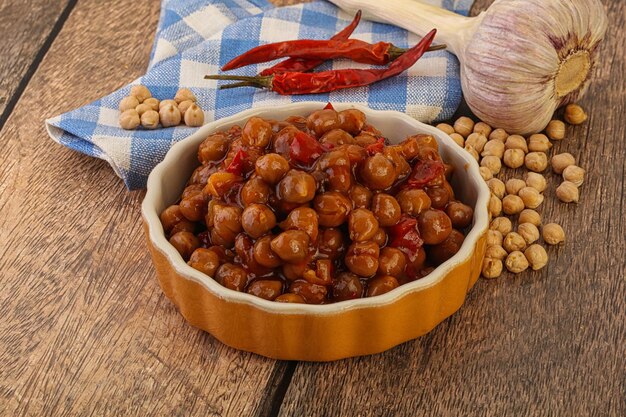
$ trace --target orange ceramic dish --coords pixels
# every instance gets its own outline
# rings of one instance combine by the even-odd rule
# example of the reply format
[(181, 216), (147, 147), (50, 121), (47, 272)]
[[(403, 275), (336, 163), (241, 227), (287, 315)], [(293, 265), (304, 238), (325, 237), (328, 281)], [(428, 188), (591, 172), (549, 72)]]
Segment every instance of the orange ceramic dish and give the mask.
[(427, 133), (436, 137), (444, 160), (455, 167), (453, 185), (461, 200), (475, 207), (473, 224), (459, 252), (424, 278), (404, 285), (384, 295), (323, 305), (277, 303), (225, 288), (207, 276), (187, 265), (173, 246), (167, 241), (158, 214), (177, 199), (191, 173), (197, 165), (196, 152), (199, 144), (209, 134), (243, 122), (253, 116), (280, 120), (292, 115), (306, 115), (319, 108), (321, 103), (297, 103), (266, 109), (249, 110), (204, 126), (191, 136), (172, 147), (161, 164), (154, 169), (148, 181), (148, 191), (142, 206), (143, 220), (149, 246), (162, 290), (191, 324), (205, 330), (227, 345), (277, 359), (325, 361), (380, 352), (426, 333), (458, 309), (480, 274), (488, 225), (487, 202), (490, 194), (479, 173), (477, 163), (446, 135), (433, 127), (420, 123), (402, 113), (372, 110), (358, 105), (336, 105), (338, 111), (352, 106), (364, 112), (370, 122), (392, 141), (398, 142), (415, 133)]

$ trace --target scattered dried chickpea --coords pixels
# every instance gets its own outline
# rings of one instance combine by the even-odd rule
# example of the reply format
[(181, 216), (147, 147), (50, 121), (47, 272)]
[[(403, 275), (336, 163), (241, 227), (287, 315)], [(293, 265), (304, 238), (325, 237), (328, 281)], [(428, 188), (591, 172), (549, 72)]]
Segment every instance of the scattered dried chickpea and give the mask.
[(501, 246), (497, 245), (487, 247), (485, 254), (485, 257), (488, 258), (497, 259), (501, 260), (505, 259), (508, 254), (506, 250)]
[(541, 245), (537, 244), (533, 244), (527, 248), (524, 252), (524, 254), (532, 269), (534, 270), (538, 270), (542, 268), (547, 264), (548, 260), (548, 255), (545, 249)]
[(506, 140), (505, 144), (505, 148), (508, 149), (519, 149), (523, 151), (524, 153), (528, 153), (528, 147), (525, 138), (519, 135), (510, 135)]
[(474, 124), (473, 120), (468, 117), (463, 116), (456, 120), (454, 124), (454, 128), (455, 132), (460, 134), (465, 137), (469, 136), (473, 132)]
[(161, 123), (163, 127), (167, 127), (176, 126), (180, 124), (181, 120), (181, 115), (179, 110), (177, 106), (173, 104), (169, 103), (161, 107), (159, 112), (160, 118)]
[(489, 136), (488, 138), (491, 140), (496, 140), (500, 141), (504, 143), (508, 136), (508, 134), (504, 129), (498, 128), (494, 130), (493, 130)]
[(482, 157), (493, 156), (497, 157), (501, 159), (503, 157), (505, 150), (505, 146), (503, 142), (496, 140), (489, 140), (485, 145), (481, 154)]
[(484, 135), (485, 137), (489, 137), (489, 136), (492, 131), (492, 127), (486, 123), (484, 122), (479, 122), (474, 125), (473, 131), (474, 133), (478, 133)]
[(169, 99), (165, 99), (167, 100), (161, 100), (159, 103), (159, 110), (163, 108), (164, 106), (168, 105), (172, 105), (176, 106), (179, 104), (174, 101), (175, 100)]
[(505, 185), (505, 189), (507, 194), (512, 195), (517, 195), (519, 191), (520, 190), (525, 187), (526, 187), (526, 182), (523, 180), (515, 178), (512, 178), (507, 181)]
[(529, 137), (527, 142), (528, 150), (532, 152), (547, 152), (552, 147), (552, 143), (551, 143), (546, 135), (542, 134), (534, 134)]
[(565, 241), (565, 235), (564, 231), (561, 226), (555, 223), (551, 223), (545, 225), (542, 230), (542, 234), (544, 241), (548, 244), (553, 245), (557, 245)]
[(175, 95), (174, 100), (177, 104), (187, 100), (192, 100), (190, 101), (196, 102), (197, 100), (195, 96), (192, 91), (186, 88), (182, 88), (177, 91)]
[(490, 224), (490, 230), (496, 230), (500, 232), (504, 236), (505, 236), (512, 231), (512, 222), (509, 218), (505, 217), (495, 217)]
[(132, 109), (134, 110), (140, 104), (136, 97), (132, 96), (127, 96), (122, 99), (119, 104), (119, 111), (122, 112)]
[(186, 110), (184, 117), (184, 121), (187, 126), (194, 127), (198, 127), (203, 125), (204, 121), (204, 113), (202, 109), (194, 103)]
[(185, 112), (190, 108), (192, 104), (196, 104), (193, 101), (189, 100), (185, 100), (179, 103), (178, 104), (178, 108), (181, 114), (181, 117), (184, 119)]
[(525, 176), (525, 181), (527, 186), (535, 189), (539, 192), (543, 192), (547, 187), (547, 182), (544, 176), (541, 174), (533, 172), (528, 172)]
[(574, 104), (568, 104), (565, 109), (564, 118), (566, 122), (572, 125), (579, 125), (583, 123), (587, 120), (587, 115), (581, 106)]
[(574, 165), (570, 165), (564, 169), (562, 175), (564, 180), (574, 183), (575, 185), (579, 187), (583, 184), (585, 175), (585, 170), (578, 166)]
[(526, 241), (519, 233), (515, 232), (510, 232), (504, 237), (502, 245), (506, 251), (510, 253), (516, 251), (521, 251), (525, 249), (527, 245)]
[(449, 135), (453, 140), (455, 143), (461, 147), (464, 147), (465, 145), (465, 139), (460, 134), (456, 133), (453, 133)]
[(126, 130), (132, 130), (138, 127), (140, 123), (140, 119), (139, 115), (136, 110), (134, 108), (123, 111), (119, 117), (119, 122), (121, 127)]
[(497, 175), (501, 170), (502, 165), (501, 162), (500, 158), (499, 158), (495, 156), (486, 156), (481, 159), (480, 164), (481, 167), (485, 167), (489, 169), (493, 175)]
[(496, 196), (492, 194), (490, 197), (488, 204), (488, 210), (489, 214), (493, 217), (497, 217), (498, 216), (502, 213), (503, 205), (502, 201)]
[(479, 161), (479, 155), (478, 153), (472, 146), (466, 145), (464, 149), (477, 161)]
[(519, 196), (515, 195), (506, 195), (502, 201), (502, 208), (505, 214), (512, 215), (520, 213), (524, 208), (524, 202)]
[(496, 230), (489, 230), (487, 234), (487, 243), (486, 241), (487, 246), (493, 246), (495, 245), (502, 246), (503, 242), (503, 234)]
[(492, 193), (495, 195), (500, 199), (504, 198), (506, 190), (506, 186), (505, 185), (501, 180), (496, 178), (493, 178), (488, 181), (487, 180), (487, 184)]
[(505, 263), (507, 270), (515, 274), (520, 273), (524, 271), (529, 267), (529, 263), (524, 254), (520, 251), (514, 251), (507, 256)]
[(484, 181), (486, 181), (486, 182), (492, 179), (493, 179), (493, 175), (490, 169), (489, 168), (480, 166), (479, 169), (480, 174)]
[(503, 161), (506, 166), (510, 168), (515, 169), (521, 167), (524, 163), (524, 156), (525, 154), (523, 150), (519, 149), (506, 149), (503, 155)]
[(520, 224), (525, 223), (529, 223), (534, 225), (538, 228), (540, 226), (542, 222), (540, 214), (534, 210), (530, 209), (524, 209), (519, 215), (518, 221)]
[(521, 223), (518, 227), (517, 233), (522, 236), (528, 245), (530, 245), (537, 241), (540, 237), (540, 233), (538, 228), (534, 224), (530, 223)]
[(435, 127), (438, 129), (444, 132), (449, 135), (450, 135), (456, 132), (455, 131), (454, 128), (450, 125), (446, 123), (440, 123)]
[(143, 104), (139, 104), (135, 109), (139, 115), (140, 116), (141, 116), (147, 111), (153, 110), (152, 109), (152, 107), (146, 104), (142, 103)]
[(130, 95), (136, 97), (139, 103), (143, 103), (145, 100), (152, 97), (151, 93), (147, 87), (143, 85), (136, 85), (132, 87), (131, 86)]
[(478, 133), (471, 133), (467, 138), (465, 142), (466, 147), (468, 145), (473, 147), (478, 153), (482, 152), (484, 147), (487, 142), (487, 138), (483, 135)]
[(526, 168), (534, 172), (544, 172), (548, 165), (547, 155), (542, 152), (531, 152), (526, 155), (525, 160), (524, 159)]
[(547, 126), (545, 131), (548, 137), (552, 140), (560, 140), (564, 139), (565, 135), (565, 125), (562, 121), (558, 120), (551, 120)]
[(564, 181), (556, 188), (556, 195), (559, 200), (566, 203), (577, 203), (579, 200), (579, 191), (577, 186), (573, 183), (569, 181)]
[(145, 99), (143, 103), (142, 104), (150, 106), (152, 110), (158, 111), (160, 102), (158, 99), (151, 97), (152, 98)]
[(558, 174), (562, 174), (562, 173), (566, 167), (576, 164), (575, 159), (573, 155), (569, 153), (563, 153), (555, 155), (551, 158), (551, 163), (553, 171)]
[(518, 195), (524, 203), (525, 208), (535, 209), (541, 205), (544, 201), (544, 197), (539, 191), (532, 187), (527, 186), (519, 190)]
[(158, 127), (160, 119), (159, 113), (154, 110), (150, 109), (141, 115), (141, 124), (143, 128), (150, 129), (155, 129)]
[(502, 260), (498, 259), (488, 258), (483, 259), (482, 273), (483, 277), (490, 279), (499, 277), (502, 273), (503, 269), (503, 265)]

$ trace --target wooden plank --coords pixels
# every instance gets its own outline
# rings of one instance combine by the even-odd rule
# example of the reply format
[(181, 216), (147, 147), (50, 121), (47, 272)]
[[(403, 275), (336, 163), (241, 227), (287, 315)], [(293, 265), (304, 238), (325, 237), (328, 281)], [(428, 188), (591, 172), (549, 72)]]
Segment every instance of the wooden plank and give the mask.
[[(544, 218), (561, 223), (567, 232), (567, 244), (561, 248), (550, 248), (550, 266), (539, 272), (528, 272), (518, 276), (506, 275), (497, 280), (480, 280), (459, 312), (427, 335), (382, 354), (326, 364), (298, 363), (280, 411), (280, 416), (303, 415), (335, 416), (344, 415), (373, 416), (592, 415), (615, 416), (626, 414), (626, 344), (626, 290), (624, 253), (626, 253), (625, 186), (626, 131), (623, 116), (626, 112), (626, 61), (626, 28), (623, 2), (606, 0), (611, 25), (589, 93), (581, 103), (589, 112), (590, 120), (582, 126), (568, 129), (568, 139), (555, 146), (557, 152), (571, 152), (588, 171), (579, 205), (568, 206), (555, 201), (554, 190), (559, 180), (555, 174), (549, 174), (550, 187), (543, 208)], [(481, 0), (474, 13), (491, 1)]]
[(0, 37), (3, 45), (0, 51), (0, 128), (5, 121), (12, 106), (45, 52), (49, 43), (55, 35), (55, 25), (60, 19), (59, 26), (63, 23), (65, 16), (75, 1), (64, 0), (51, 2), (46, 0), (35, 0), (28, 2), (20, 0), (5, 0), (0, 3)]
[(0, 155), (0, 332), (0, 415), (22, 416), (232, 415), (254, 415), (269, 409), (274, 395), (287, 365), (228, 348), (205, 333), (189, 326), (160, 291), (146, 247), (140, 223), (140, 205), (144, 192), (129, 193), (106, 163), (81, 155), (53, 143), (44, 132), (43, 119), (83, 105), (131, 81), (145, 71), (159, 12), (159, 2), (85, 0), (78, 3), (10, 116), (0, 136), (3, 151)]

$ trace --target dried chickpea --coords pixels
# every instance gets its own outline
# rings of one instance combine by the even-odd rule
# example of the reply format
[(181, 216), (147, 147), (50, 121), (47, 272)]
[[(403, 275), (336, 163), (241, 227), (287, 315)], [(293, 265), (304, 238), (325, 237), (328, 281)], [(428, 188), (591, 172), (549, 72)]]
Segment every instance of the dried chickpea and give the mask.
[(203, 125), (204, 121), (204, 113), (202, 109), (194, 103), (185, 111), (184, 118), (184, 122), (187, 126), (192, 127), (198, 127)]
[(542, 174), (532, 172), (528, 172), (525, 176), (525, 181), (527, 186), (535, 189), (539, 192), (543, 192), (547, 187), (547, 182), (545, 178)]
[(491, 132), (489, 136), (488, 135), (489, 140), (496, 140), (500, 141), (504, 143), (508, 136), (508, 134), (504, 129), (498, 128)]
[(510, 253), (516, 251), (522, 251), (527, 247), (527, 243), (525, 239), (519, 233), (515, 232), (510, 232), (504, 237), (502, 245), (506, 251)]
[(503, 155), (503, 163), (508, 167), (514, 169), (521, 167), (524, 163), (524, 151), (520, 149), (506, 149)]
[(474, 124), (473, 120), (468, 117), (463, 116), (456, 120), (454, 124), (454, 128), (455, 132), (460, 134), (465, 137), (469, 136), (473, 132)]
[(562, 121), (558, 120), (551, 120), (547, 126), (545, 131), (548, 137), (552, 140), (560, 140), (564, 139), (565, 135), (565, 125)]
[(498, 259), (490, 258), (485, 258), (483, 262), (482, 269), (482, 276), (486, 278), (491, 279), (499, 277), (502, 273), (503, 269), (503, 264), (502, 260)]
[(570, 165), (564, 169), (562, 175), (564, 180), (571, 182), (579, 187), (584, 183), (585, 170), (582, 168), (575, 165)]
[(487, 237), (487, 241), (486, 243), (488, 247), (491, 246), (502, 246), (503, 242), (503, 234), (501, 233), (497, 230), (488, 230)]
[(140, 117), (147, 111), (152, 110), (151, 106), (141, 103), (143, 104), (139, 104), (135, 109), (139, 115)]
[(141, 103), (142, 103), (147, 99), (152, 97), (151, 93), (147, 87), (143, 85), (136, 85), (132, 87), (131, 86), (130, 95), (136, 97), (140, 104)]
[(573, 155), (569, 153), (563, 153), (555, 155), (551, 158), (551, 163), (553, 171), (558, 174), (562, 174), (562, 173), (566, 167), (576, 164), (575, 159)]
[(538, 270), (544, 267), (548, 262), (548, 255), (545, 249), (541, 246), (537, 244), (533, 244), (527, 248), (524, 252), (524, 254), (532, 269), (534, 270)]
[(134, 108), (123, 111), (119, 117), (119, 122), (121, 127), (126, 130), (132, 130), (138, 127), (140, 123), (140, 119), (139, 115), (136, 110)]
[(526, 155), (524, 160), (526, 168), (534, 172), (544, 172), (548, 165), (547, 155), (542, 152), (531, 152)]
[(512, 178), (507, 181), (505, 185), (506, 193), (510, 195), (517, 195), (519, 191), (520, 190), (525, 187), (526, 187), (526, 183), (525, 181), (520, 179)]
[(544, 196), (538, 191), (535, 188), (527, 186), (519, 190), (518, 195), (522, 200), (524, 204), (525, 208), (534, 209), (538, 207), (542, 204), (544, 200)]
[(500, 158), (499, 158), (495, 156), (484, 156), (480, 162), (480, 166), (489, 169), (492, 174), (493, 175), (497, 175), (500, 171), (502, 166)]
[(493, 217), (498, 217), (502, 213), (503, 207), (503, 203), (498, 197), (493, 194), (491, 194), (488, 204), (488, 210), (489, 214)]
[(522, 236), (528, 245), (530, 245), (537, 241), (540, 237), (540, 233), (537, 227), (531, 223), (521, 223), (518, 227), (517, 233)]
[(490, 169), (486, 167), (479, 167), (479, 172), (484, 181), (488, 182), (489, 180), (493, 179), (493, 175)]
[(566, 122), (572, 125), (579, 125), (583, 123), (587, 120), (587, 115), (581, 106), (574, 104), (568, 104), (565, 109), (564, 118)]
[(489, 180), (488, 179), (487, 184), (491, 192), (495, 195), (500, 199), (504, 198), (506, 190), (506, 186), (505, 185), (501, 180), (496, 178), (493, 178)]
[(466, 147), (467, 145), (472, 146), (478, 153), (482, 152), (484, 147), (487, 142), (487, 138), (483, 135), (478, 133), (471, 133), (467, 138), (465, 142)]
[(144, 100), (142, 104), (150, 106), (152, 110), (158, 111), (160, 102), (158, 99), (151, 97), (149, 98)]
[(119, 104), (119, 110), (120, 112), (124, 112), (127, 110), (132, 109), (136, 109), (136, 107), (140, 104), (137, 98), (133, 96), (127, 96), (122, 99)]
[(177, 106), (177, 104), (174, 100), (170, 99), (166, 99), (168, 100), (161, 100), (159, 103), (159, 105), (158, 110), (159, 110), (165, 106), (168, 105), (172, 105)]
[(542, 222), (540, 214), (534, 210), (530, 209), (524, 209), (520, 214), (518, 219), (518, 223), (522, 224), (523, 223), (530, 223), (538, 227), (540, 226)]
[(450, 125), (446, 123), (440, 123), (435, 127), (438, 129), (444, 132), (449, 135), (450, 135), (456, 132), (455, 131), (454, 128)]
[(140, 119), (142, 127), (146, 129), (155, 129), (158, 127), (160, 118), (158, 112), (154, 110), (150, 109), (142, 114)]
[(456, 133), (453, 133), (449, 135), (453, 140), (455, 143), (461, 147), (464, 147), (465, 145), (465, 139), (460, 134)]
[(495, 140), (489, 140), (485, 145), (482, 152), (481, 151), (481, 156), (485, 157), (490, 156), (494, 156), (502, 159), (505, 151), (505, 145), (501, 141)]
[(163, 127), (167, 127), (176, 126), (180, 124), (181, 120), (181, 115), (179, 110), (177, 106), (172, 104), (163, 105), (159, 111), (160, 120)]
[(502, 260), (506, 258), (508, 254), (506, 250), (501, 246), (499, 245), (493, 245), (486, 248), (485, 257), (495, 259)]
[(505, 236), (512, 231), (512, 223), (510, 219), (506, 217), (495, 217), (490, 224), (490, 230), (496, 230), (500, 232), (504, 236)]
[(194, 102), (190, 100), (186, 100), (179, 103), (178, 104), (178, 108), (184, 120), (184, 116), (186, 112), (191, 106)]
[(483, 122), (479, 122), (474, 125), (473, 131), (474, 133), (478, 133), (483, 135), (488, 138), (492, 131), (492, 127), (487, 124), (487, 123)]
[(466, 145), (464, 149), (477, 161), (479, 161), (479, 154), (472, 146)]
[(565, 235), (564, 231), (561, 226), (555, 223), (551, 223), (545, 225), (542, 230), (542, 234), (544, 241), (548, 244), (553, 245), (557, 245), (565, 241)]
[(525, 138), (519, 135), (510, 135), (506, 140), (505, 144), (505, 148), (508, 149), (519, 149), (523, 151), (524, 153), (528, 153), (528, 147)]
[(579, 200), (579, 191), (577, 186), (573, 183), (569, 181), (564, 181), (556, 188), (556, 195), (559, 200), (566, 203), (577, 203)]
[(526, 270), (529, 266), (528, 261), (524, 255), (521, 251), (514, 251), (507, 256), (505, 263), (507, 270), (515, 274), (520, 273)]
[(180, 88), (176, 93), (174, 99), (174, 101), (178, 104), (184, 101), (189, 100), (195, 102), (198, 100), (196, 98), (192, 91), (186, 88)]
[(529, 137), (527, 142), (528, 150), (532, 152), (548, 152), (552, 145), (547, 136), (543, 134), (534, 134)]
[(504, 212), (508, 215), (512, 215), (520, 213), (524, 208), (524, 202), (519, 196), (510, 194), (504, 197), (502, 201), (502, 208)]

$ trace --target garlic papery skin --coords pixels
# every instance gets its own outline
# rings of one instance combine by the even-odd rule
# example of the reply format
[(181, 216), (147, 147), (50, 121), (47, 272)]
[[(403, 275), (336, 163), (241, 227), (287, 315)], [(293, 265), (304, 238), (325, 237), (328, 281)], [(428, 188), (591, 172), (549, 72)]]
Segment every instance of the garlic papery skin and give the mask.
[(348, 11), (362, 9), (366, 18), (396, 25), (422, 36), (435, 27), (438, 31), (436, 42), (445, 42), (461, 62), (461, 82), (465, 99), (474, 114), (486, 123), (503, 128), (509, 133), (530, 134), (543, 130), (558, 107), (578, 100), (587, 89), (595, 62), (598, 46), (607, 29), (607, 18), (600, 0), (496, 0), (487, 11), (474, 18), (468, 18), (413, 0), (329, 0)]

